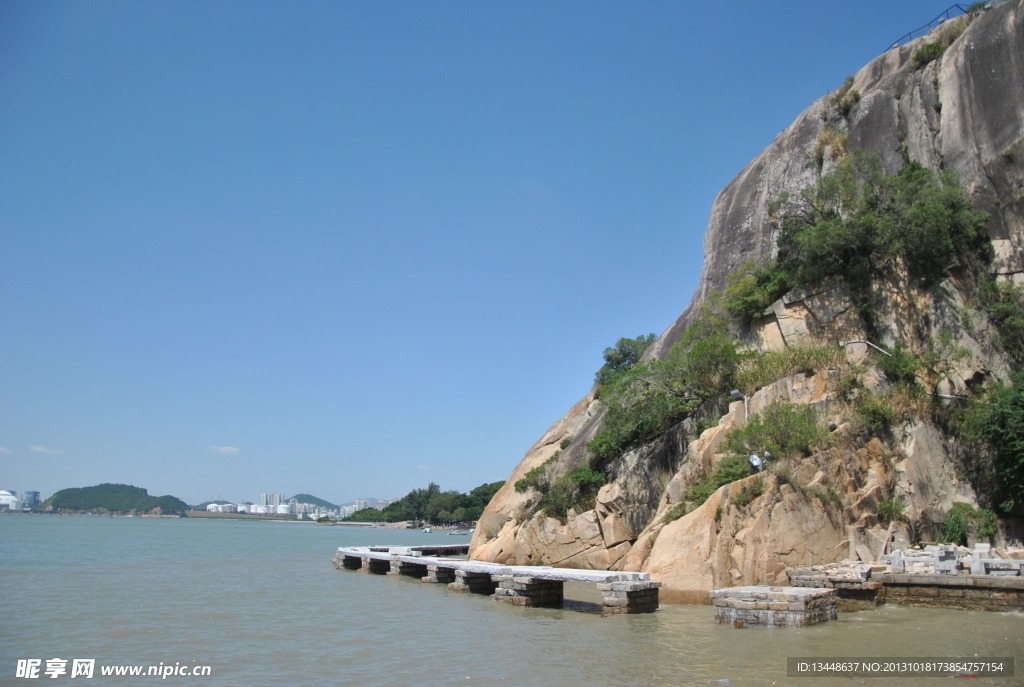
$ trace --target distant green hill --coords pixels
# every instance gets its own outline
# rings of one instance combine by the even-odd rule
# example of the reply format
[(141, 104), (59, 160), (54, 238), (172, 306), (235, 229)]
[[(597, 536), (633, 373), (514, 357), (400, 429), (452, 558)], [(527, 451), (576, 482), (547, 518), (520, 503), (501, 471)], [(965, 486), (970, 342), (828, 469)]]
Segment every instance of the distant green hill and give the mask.
[(299, 503), (307, 503), (334, 510), (338, 510), (339, 506), (309, 494), (301, 493), (292, 497)]
[(63, 509), (73, 511), (95, 511), (102, 510), (113, 513), (133, 512), (146, 513), (158, 507), (163, 514), (183, 514), (189, 508), (182, 500), (169, 495), (157, 497), (149, 495), (146, 489), (128, 485), (104, 483), (99, 485), (82, 488), (71, 488), (60, 490), (41, 504), (41, 508)]

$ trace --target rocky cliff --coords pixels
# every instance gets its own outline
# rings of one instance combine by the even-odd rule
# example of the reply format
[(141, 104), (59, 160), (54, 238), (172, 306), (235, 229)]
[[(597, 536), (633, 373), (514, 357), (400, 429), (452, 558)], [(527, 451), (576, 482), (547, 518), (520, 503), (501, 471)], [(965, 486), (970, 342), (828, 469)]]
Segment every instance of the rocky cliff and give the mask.
[[(780, 371), (780, 379), (751, 390), (746, 401), (734, 402), (710, 429), (689, 418), (631, 449), (605, 468), (607, 480), (589, 509), (555, 519), (537, 511), (535, 495), (514, 485), (537, 468), (564, 473), (588, 462), (586, 443), (603, 427), (604, 405), (592, 392), (555, 423), (529, 451), (484, 512), (472, 542), (471, 558), (504, 562), (647, 571), (664, 583), (663, 600), (699, 600), (713, 587), (776, 581), (787, 566), (820, 564), (849, 558), (874, 559), (894, 535), (900, 542), (929, 537), (955, 502), (977, 504), (978, 494), (964, 473), (961, 444), (942, 423), (907, 402), (887, 432), (845, 437), (851, 412), (847, 390), (853, 385), (873, 393), (889, 384), (861, 344), (835, 349), (842, 353), (819, 369)], [(912, 159), (933, 170), (954, 169), (977, 207), (989, 212), (986, 231), (996, 255), (992, 267), (1002, 280), (1024, 283), (1024, 4), (1009, 0), (987, 11), (942, 25), (929, 35), (886, 52), (861, 69), (842, 89), (813, 103), (717, 196), (704, 240), (705, 260), (700, 282), (688, 308), (646, 352), (645, 359), (664, 359), (711, 295), (722, 290), (728, 276), (751, 259), (775, 256), (779, 227), (770, 215), (770, 204), (785, 192), (797, 193), (815, 183), (852, 150), (871, 151), (891, 175)], [(873, 337), (880, 343), (922, 351), (944, 333), (946, 344), (961, 351), (936, 388), (949, 396), (990, 379), (1005, 379), (1012, 365), (989, 322), (968, 316), (975, 306), (970, 280), (951, 269), (947, 278), (933, 284), (898, 284), (882, 279), (872, 287), (877, 313), (868, 332), (841, 283), (789, 292), (736, 335), (751, 349), (764, 352)], [(687, 492), (721, 460), (719, 449), (724, 436), (777, 403), (815, 406), (833, 435), (826, 449), (788, 460), (785, 471), (732, 481), (686, 513)], [(876, 511), (885, 498), (900, 498), (906, 505), (906, 522), (885, 528)], [(938, 58), (924, 64), (920, 49), (936, 42), (948, 45)]]

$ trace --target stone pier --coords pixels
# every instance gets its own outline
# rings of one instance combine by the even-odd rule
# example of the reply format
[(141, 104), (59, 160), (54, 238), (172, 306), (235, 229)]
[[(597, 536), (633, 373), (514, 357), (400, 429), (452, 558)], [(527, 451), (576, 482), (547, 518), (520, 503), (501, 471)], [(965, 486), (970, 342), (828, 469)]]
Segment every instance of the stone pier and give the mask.
[(421, 581), (425, 583), (452, 584), (455, 580), (455, 571), (449, 568), (443, 567), (436, 565), (426, 565), (426, 575), (422, 577)]
[(738, 628), (752, 626), (773, 627), (810, 625), (837, 619), (838, 615), (836, 590), (827, 588), (746, 586), (713, 590), (710, 594), (714, 601), (716, 622), (724, 624), (731, 624)]
[(400, 575), (414, 577), (421, 579), (427, 575), (427, 566), (422, 564), (410, 563), (406, 561), (398, 560), (392, 560), (390, 563), (390, 569), (387, 574), (390, 575)]
[(603, 595), (603, 615), (652, 612), (658, 609), (660, 583), (652, 581), (649, 573), (561, 568), (546, 566), (517, 566), (455, 558), (443, 558), (443, 554), (465, 554), (469, 545), (407, 546), (339, 547), (332, 563), (336, 569), (356, 569), (375, 574), (405, 575), (419, 578), (424, 583), (447, 584), (449, 590), (487, 595), (504, 602), (527, 607), (562, 606), (564, 598), (563, 586), (566, 581), (596, 584)]
[(563, 581), (531, 577), (524, 577), (508, 574), (506, 575), (494, 575), (493, 579), (497, 584), (497, 588), (494, 593), (494, 598), (514, 605), (535, 607), (540, 606), (560, 606), (563, 601)]
[(662, 583), (651, 581), (630, 581), (605, 583), (596, 585), (603, 595), (602, 615), (630, 613), (647, 613), (657, 610), (659, 603), (659, 589)]
[(474, 572), (463, 570), (454, 570), (455, 581), (447, 586), (449, 589), (455, 591), (491, 595), (495, 593), (497, 584), (492, 578), (491, 574)]

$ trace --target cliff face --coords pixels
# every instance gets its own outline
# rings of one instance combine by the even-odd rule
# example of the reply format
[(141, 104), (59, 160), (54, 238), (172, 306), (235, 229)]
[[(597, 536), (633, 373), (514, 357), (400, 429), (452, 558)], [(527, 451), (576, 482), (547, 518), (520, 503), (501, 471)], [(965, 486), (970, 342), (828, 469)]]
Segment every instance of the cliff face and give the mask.
[[(592, 394), (580, 401), (533, 446), (485, 511), (473, 539), (471, 557), (484, 560), (647, 571), (664, 582), (663, 599), (690, 600), (712, 587), (774, 581), (786, 567), (877, 555), (881, 535), (873, 510), (884, 495), (897, 494), (906, 500), (909, 518), (928, 530), (955, 501), (976, 502), (974, 490), (956, 475), (956, 441), (925, 420), (907, 417), (884, 446), (879, 442), (836, 446), (793, 467), (802, 488), (773, 483), (750, 504), (736, 508), (730, 499), (744, 482), (724, 486), (696, 510), (666, 524), (665, 515), (700, 472), (712, 466), (722, 435), (775, 401), (811, 404), (843, 421), (834, 379), (821, 373), (788, 377), (758, 391), (746, 405), (734, 404), (718, 425), (697, 435), (693, 422), (681, 423), (615, 461), (591, 511), (570, 514), (565, 523), (529, 512), (529, 493), (516, 493), (513, 483), (557, 454), (556, 469), (571, 470), (586, 460), (586, 444), (602, 426), (603, 406)], [(995, 271), (1004, 278), (1024, 284), (1024, 0), (1009, 0), (975, 18), (938, 59), (916, 69), (913, 55), (940, 30), (879, 56), (856, 74), (851, 87), (862, 97), (845, 112), (828, 95), (812, 104), (722, 191), (714, 204), (704, 241), (705, 260), (700, 281), (689, 306), (644, 355), (663, 360), (709, 295), (724, 288), (726, 276), (752, 258), (775, 255), (777, 237), (767, 207), (784, 192), (795, 193), (812, 185), (835, 165), (832, 132), (845, 132), (846, 148), (878, 153), (888, 174), (898, 171), (908, 157), (934, 170), (953, 168), (977, 206), (991, 214), (987, 229), (996, 253)], [(985, 326), (965, 327), (962, 315), (972, 307), (969, 291), (954, 276), (926, 289), (907, 290), (875, 285), (879, 310), (874, 332), (886, 345), (901, 341), (918, 350), (943, 331), (968, 352), (939, 390), (954, 392), (982, 378), (1005, 378), (1010, 365)], [(765, 352), (817, 340), (833, 342), (864, 337), (863, 327), (841, 286), (831, 285), (812, 292), (793, 292), (781, 299), (746, 332), (745, 343)], [(828, 485), (835, 508), (813, 495), (815, 485)], [(852, 346), (845, 365), (862, 363), (865, 351)], [(860, 378), (869, 388), (878, 380), (870, 368)], [(897, 537), (930, 535), (901, 529)]]
[(807, 109), (721, 191), (714, 204), (704, 241), (705, 259), (700, 281), (689, 306), (650, 349), (649, 356), (663, 356), (692, 319), (692, 314), (709, 294), (724, 287), (725, 277), (748, 260), (773, 253), (776, 239), (768, 214), (768, 204), (784, 191), (797, 192), (815, 182), (820, 170), (807, 162), (824, 128), (847, 128), (849, 148), (880, 151), (888, 173), (902, 166), (901, 146), (905, 145), (909, 157), (932, 169), (953, 168), (964, 186), (992, 216), (989, 231), (1002, 262), (999, 270), (1021, 282), (1024, 269), (1024, 165), (1007, 163), (1006, 152), (1019, 161), (1024, 153), (1024, 14), (1020, 1), (1011, 0), (978, 17), (941, 57), (915, 72), (912, 56), (935, 36), (925, 36), (883, 54), (857, 72), (852, 87), (863, 95), (845, 118), (824, 96)]

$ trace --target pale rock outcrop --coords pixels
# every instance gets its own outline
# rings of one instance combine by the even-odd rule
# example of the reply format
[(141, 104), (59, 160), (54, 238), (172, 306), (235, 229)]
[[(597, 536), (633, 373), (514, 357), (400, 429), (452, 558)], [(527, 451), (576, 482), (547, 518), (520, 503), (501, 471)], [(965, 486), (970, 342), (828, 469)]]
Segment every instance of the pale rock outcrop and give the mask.
[(553, 424), (545, 433), (528, 451), (507, 481), (491, 500), (480, 519), (471, 541), (471, 548), (479, 554), (481, 560), (496, 560), (505, 549), (500, 534), (508, 535), (506, 527), (511, 522), (514, 528), (520, 510), (530, 497), (515, 491), (515, 482), (532, 469), (541, 465), (555, 454), (563, 440), (579, 434), (600, 410), (600, 405), (596, 400), (595, 394), (591, 392), (572, 407), (569, 412)]

